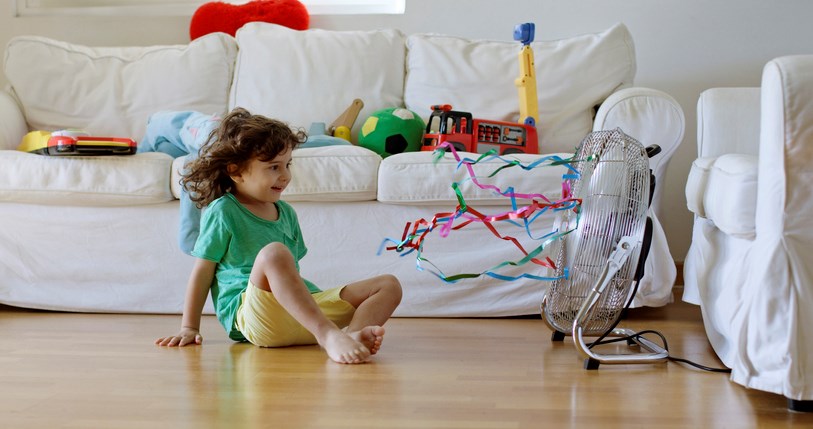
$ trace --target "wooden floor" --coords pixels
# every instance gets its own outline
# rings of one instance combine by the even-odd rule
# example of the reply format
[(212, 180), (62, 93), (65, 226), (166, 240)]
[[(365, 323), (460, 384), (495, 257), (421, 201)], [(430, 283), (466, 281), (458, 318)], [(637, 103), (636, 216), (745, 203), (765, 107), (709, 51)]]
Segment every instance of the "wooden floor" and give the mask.
[[(540, 319), (394, 319), (388, 323), (384, 346), (371, 364), (347, 366), (331, 363), (317, 346), (268, 350), (229, 341), (213, 317), (203, 318), (204, 346), (166, 349), (152, 345), (154, 338), (175, 332), (180, 322), (179, 316), (73, 314), (26, 311), (0, 306), (0, 427), (5, 428), (361, 428), (641, 428), (736, 428), (813, 427), (813, 414), (789, 412), (784, 397), (743, 388), (729, 381), (726, 374), (702, 372), (673, 363), (637, 365), (603, 365), (596, 371), (585, 371), (571, 340), (552, 344), (549, 331)], [(637, 329), (657, 329), (667, 337), (671, 353), (713, 366), (719, 365), (707, 343), (697, 308), (678, 302), (664, 308), (633, 310), (621, 326)]]

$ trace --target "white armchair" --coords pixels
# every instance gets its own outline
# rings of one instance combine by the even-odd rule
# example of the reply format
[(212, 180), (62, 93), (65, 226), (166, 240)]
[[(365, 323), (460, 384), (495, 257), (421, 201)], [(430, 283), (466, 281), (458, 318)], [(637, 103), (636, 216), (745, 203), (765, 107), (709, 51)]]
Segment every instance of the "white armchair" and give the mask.
[(713, 348), (725, 365), (732, 369), (731, 380), (744, 386), (786, 396), (791, 409), (811, 411), (813, 404), (813, 55), (783, 57), (772, 60), (764, 67), (761, 88), (716, 88), (702, 92), (698, 104), (698, 159), (693, 163), (686, 190), (688, 208), (695, 214), (692, 241), (684, 266), (685, 290), (683, 300), (701, 306), (706, 331)]

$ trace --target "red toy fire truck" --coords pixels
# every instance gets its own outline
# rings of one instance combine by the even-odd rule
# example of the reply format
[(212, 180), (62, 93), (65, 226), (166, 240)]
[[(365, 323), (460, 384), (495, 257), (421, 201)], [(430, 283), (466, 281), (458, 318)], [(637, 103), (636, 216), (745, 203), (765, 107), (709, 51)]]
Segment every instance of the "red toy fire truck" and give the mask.
[(422, 147), (423, 151), (434, 151), (441, 143), (447, 143), (453, 146), (455, 150), (468, 152), (485, 153), (493, 149), (499, 154), (526, 153), (538, 154), (538, 139), (536, 127), (532, 125), (509, 122), (477, 119), (472, 117), (471, 113), (452, 110), (452, 105), (432, 105), (433, 111), (427, 124)]

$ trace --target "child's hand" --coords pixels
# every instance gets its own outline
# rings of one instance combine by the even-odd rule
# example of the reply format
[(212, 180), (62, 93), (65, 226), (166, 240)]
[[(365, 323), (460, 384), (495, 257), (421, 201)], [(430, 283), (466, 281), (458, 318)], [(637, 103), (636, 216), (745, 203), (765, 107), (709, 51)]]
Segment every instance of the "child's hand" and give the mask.
[(161, 346), (167, 346), (171, 347), (178, 346), (182, 347), (183, 346), (193, 344), (201, 344), (203, 340), (201, 335), (198, 329), (190, 328), (182, 328), (180, 332), (175, 336), (163, 337), (156, 340), (154, 344)]

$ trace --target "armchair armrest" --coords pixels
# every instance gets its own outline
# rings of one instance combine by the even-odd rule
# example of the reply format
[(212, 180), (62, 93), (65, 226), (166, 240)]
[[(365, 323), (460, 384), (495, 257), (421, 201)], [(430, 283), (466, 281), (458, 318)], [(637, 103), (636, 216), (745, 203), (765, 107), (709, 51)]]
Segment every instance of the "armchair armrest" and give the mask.
[[(621, 128), (625, 133), (641, 142), (645, 146), (656, 144), (660, 146), (662, 152), (649, 161), (657, 183), (664, 183), (667, 166), (672, 156), (682, 141), (685, 127), (685, 117), (682, 108), (674, 98), (663, 92), (649, 88), (633, 87), (619, 90), (608, 97), (601, 105), (597, 112), (593, 127), (593, 131)], [(657, 191), (664, 188), (656, 186), (652, 207), (658, 214), (662, 192)]]
[[(654, 218), (659, 217), (666, 171), (670, 159), (682, 141), (685, 127), (685, 115), (679, 103), (666, 93), (649, 88), (633, 87), (619, 90), (610, 95), (599, 107), (593, 125), (593, 131), (619, 128), (646, 146), (657, 144), (661, 149), (661, 153), (649, 160), (655, 178), (656, 185), (650, 209)], [(671, 288), (676, 276), (676, 268), (668, 247), (665, 233), (656, 220), (653, 231), (653, 246), (647, 259), (644, 270), (645, 274), (639, 285), (638, 294), (632, 305), (637, 305), (638, 297), (644, 296), (653, 301), (659, 300), (665, 304), (671, 301)]]
[(758, 155), (760, 127), (760, 88), (713, 88), (702, 92), (698, 100), (697, 109), (697, 141), (698, 158), (715, 157), (729, 153), (734, 153), (752, 155)]
[(0, 90), (0, 150), (13, 150), (18, 146), (27, 131), (27, 126), (23, 114), (19, 105), (12, 95), (6, 91)]
[(813, 54), (781, 57), (768, 62), (764, 68), (762, 81), (759, 156), (756, 232), (765, 236), (780, 235), (785, 239), (795, 238), (801, 241), (813, 251), (813, 219), (808, 215), (813, 199), (813, 187), (810, 182), (813, 177), (813, 76)]

